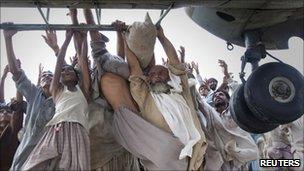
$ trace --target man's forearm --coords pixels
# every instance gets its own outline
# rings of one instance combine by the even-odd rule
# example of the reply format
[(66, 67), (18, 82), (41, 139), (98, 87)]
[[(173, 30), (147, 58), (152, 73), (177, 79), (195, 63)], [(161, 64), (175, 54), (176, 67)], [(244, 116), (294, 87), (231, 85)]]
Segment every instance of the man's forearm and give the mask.
[(125, 59), (124, 45), (123, 36), (122, 38), (122, 33), (118, 32), (117, 33), (117, 55), (122, 58)]
[(3, 103), (5, 102), (4, 97), (4, 87), (5, 79), (2, 75), (0, 85), (0, 102)]
[(177, 64), (181, 62), (179, 60), (175, 49), (171, 42), (169, 41), (165, 35), (160, 35), (162, 36), (158, 36), (158, 38), (163, 47), (168, 58), (170, 63), (173, 64)]
[(140, 64), (136, 56), (130, 49), (128, 46), (126, 41), (124, 41), (124, 46), (125, 54), (127, 61), (130, 71), (130, 75), (143, 75), (142, 68), (141, 70)]
[(198, 74), (197, 73), (196, 78), (199, 84), (200, 87), (204, 82), (200, 74)]
[(10, 71), (14, 76), (15, 78), (19, 78), (19, 77), (21, 73), (21, 72), (17, 66), (16, 58), (14, 53), (13, 48), (12, 37), (5, 37), (6, 47), (8, 63), (10, 70)]
[(56, 57), (59, 53), (60, 49), (58, 45), (56, 47), (52, 47), (52, 48), (54, 52)]
[(57, 56), (57, 61), (56, 63), (54, 76), (51, 84), (51, 89), (50, 87), (53, 96), (55, 97), (55, 94), (58, 88), (60, 80), (61, 72), (63, 66), (65, 62), (64, 58), (65, 58), (67, 48), (70, 42), (71, 38), (66, 38), (66, 39), (63, 44), (59, 53), (58, 58)]

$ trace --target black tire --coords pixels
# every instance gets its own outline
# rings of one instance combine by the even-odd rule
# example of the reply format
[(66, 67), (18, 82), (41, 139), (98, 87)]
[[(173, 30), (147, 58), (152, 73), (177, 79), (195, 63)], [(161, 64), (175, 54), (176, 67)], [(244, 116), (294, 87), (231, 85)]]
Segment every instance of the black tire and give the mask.
[(240, 85), (236, 90), (232, 96), (230, 103), (229, 109), (234, 120), (239, 126), (239, 127), (248, 132), (254, 133), (257, 134), (264, 133), (270, 131), (274, 129), (278, 126), (278, 124), (274, 124), (266, 123), (255, 117), (247, 106), (244, 96), (244, 85)]
[[(292, 67), (286, 64), (274, 62), (272, 63), (268, 63), (261, 66), (255, 71), (251, 74), (246, 83), (244, 89), (245, 93), (244, 93), (246, 102), (249, 108), (255, 116), (262, 120), (266, 122), (271, 123), (285, 124), (293, 121), (299, 118), (303, 115), (304, 111), (304, 78), (302, 74)], [(273, 82), (282, 82), (284, 79), (285, 85), (290, 85), (285, 99), (278, 96), (274, 95)], [(280, 81), (273, 81), (278, 80)]]

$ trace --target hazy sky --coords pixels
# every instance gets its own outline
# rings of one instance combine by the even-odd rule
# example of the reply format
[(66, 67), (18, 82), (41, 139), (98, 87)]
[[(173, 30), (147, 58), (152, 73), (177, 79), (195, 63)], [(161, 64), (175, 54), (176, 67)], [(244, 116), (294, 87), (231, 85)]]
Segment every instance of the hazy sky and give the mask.
[[(183, 9), (173, 9), (166, 17), (162, 23), (163, 28), (166, 35), (177, 49), (181, 45), (185, 46), (186, 50), (186, 61), (195, 61), (199, 63), (200, 70), (202, 77), (215, 77), (221, 82), (223, 77), (221, 69), (218, 65), (217, 60), (222, 59), (227, 62), (229, 71), (234, 73), (234, 77), (237, 78), (240, 71), (240, 58), (246, 49), (236, 46), (233, 51), (227, 51), (225, 41), (209, 33), (194, 23), (185, 13)], [(13, 40), (16, 57), (21, 60), (23, 69), (31, 81), (36, 84), (37, 80), (38, 68), (40, 62), (46, 70), (54, 71), (56, 59), (51, 49), (45, 43), (41, 36), (45, 32), (39, 31), (24, 31), (16, 34)], [(144, 21), (145, 13), (148, 11), (153, 21), (157, 22), (160, 12), (160, 10), (112, 10), (102, 10), (101, 19), (102, 24), (108, 24), (117, 19), (124, 21), (129, 24), (135, 21)], [(303, 40), (298, 38), (291, 38), (289, 41), (289, 50), (271, 51), (269, 52), (288, 64), (298, 69), (303, 75)], [(37, 9), (23, 8), (1, 8), (1, 22), (30, 23), (44, 23)], [(50, 23), (55, 24), (70, 24), (70, 18), (65, 14), (69, 11), (66, 9), (52, 9), (50, 15)], [(15, 86), (9, 73), (5, 86), (5, 96), (8, 100), (15, 95)], [(112, 53), (116, 53), (116, 36), (115, 32), (102, 32), (109, 37), (110, 41), (107, 45), (108, 50)], [(1, 74), (4, 67), (7, 63), (5, 45), (2, 30), (0, 38), (1, 50)], [(161, 64), (161, 58), (166, 56), (158, 41), (155, 48), (156, 63)], [(66, 60), (74, 54), (74, 47), (72, 41), (67, 52)], [(65, 37), (64, 31), (57, 32), (59, 47)], [(78, 10), (78, 17), (80, 22), (84, 22), (82, 10)], [(261, 64), (274, 60), (269, 58), (262, 61)], [(248, 77), (250, 67), (248, 66), (246, 72)]]

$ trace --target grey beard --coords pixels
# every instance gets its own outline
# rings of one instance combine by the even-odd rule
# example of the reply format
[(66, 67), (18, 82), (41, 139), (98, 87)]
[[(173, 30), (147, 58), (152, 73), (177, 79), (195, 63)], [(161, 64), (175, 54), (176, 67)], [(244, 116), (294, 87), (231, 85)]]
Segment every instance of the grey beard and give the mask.
[(157, 94), (166, 93), (166, 94), (170, 93), (170, 89), (172, 89), (172, 88), (169, 84), (165, 83), (158, 83), (154, 84), (150, 84), (149, 88), (151, 89), (149, 90)]

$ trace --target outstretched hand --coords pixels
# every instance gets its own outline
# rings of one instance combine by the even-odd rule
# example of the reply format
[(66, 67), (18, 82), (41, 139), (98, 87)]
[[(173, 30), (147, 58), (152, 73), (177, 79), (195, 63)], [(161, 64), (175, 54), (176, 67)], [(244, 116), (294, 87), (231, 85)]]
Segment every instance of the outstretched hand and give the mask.
[(57, 43), (57, 38), (56, 31), (54, 30), (46, 30), (46, 37), (45, 35), (41, 35), (45, 41), (48, 45), (50, 47), (56, 52), (59, 50), (59, 47)]
[(187, 69), (188, 73), (192, 73), (191, 74), (193, 73), (193, 68), (190, 63), (187, 63), (186, 67), (187, 65)]
[(75, 67), (78, 62), (78, 59), (76, 55), (74, 56), (69, 58), (70, 60), (70, 62), (71, 66)]
[(204, 79), (204, 81), (202, 83), (203, 86), (206, 87), (206, 88), (209, 92), (211, 89), (209, 85), (209, 83), (207, 79)]
[(225, 76), (229, 77), (228, 69), (228, 65), (226, 64), (224, 60), (220, 60), (219, 58), (218, 62), (220, 66), (221, 67), (223, 72)]
[(198, 75), (199, 73), (198, 63), (196, 63), (193, 61), (191, 63), (192, 67), (196, 72)]
[(113, 21), (111, 25), (115, 28), (116, 31), (122, 33), (125, 29), (126, 31), (126, 26), (125, 22), (119, 21), (121, 20), (116, 20), (114, 23)]

